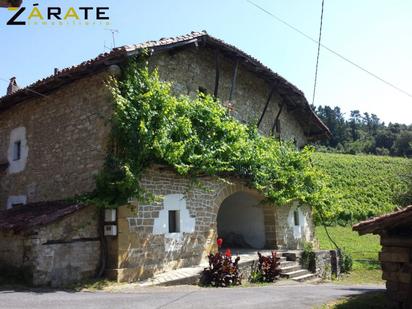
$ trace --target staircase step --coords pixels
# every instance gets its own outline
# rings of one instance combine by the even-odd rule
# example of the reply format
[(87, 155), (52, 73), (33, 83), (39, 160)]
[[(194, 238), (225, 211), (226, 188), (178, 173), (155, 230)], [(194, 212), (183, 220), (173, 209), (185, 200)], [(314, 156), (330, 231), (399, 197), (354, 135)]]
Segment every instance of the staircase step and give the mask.
[(283, 268), (291, 266), (300, 265), (296, 262), (292, 261), (281, 261), (280, 263), (280, 267)]
[(281, 266), (281, 273), (283, 273), (281, 274), (290, 273), (294, 271), (302, 270), (301, 266), (299, 264), (295, 263), (295, 265), (292, 265), (284, 267)]
[(290, 272), (282, 273), (282, 277), (283, 276), (289, 279), (293, 279), (297, 277), (303, 276), (309, 274), (311, 274), (308, 270), (302, 269), (299, 270), (291, 271)]
[(314, 281), (316, 278), (316, 274), (310, 273), (296, 277), (292, 278), (295, 281), (301, 282), (306, 281), (310, 281), (308, 280)]

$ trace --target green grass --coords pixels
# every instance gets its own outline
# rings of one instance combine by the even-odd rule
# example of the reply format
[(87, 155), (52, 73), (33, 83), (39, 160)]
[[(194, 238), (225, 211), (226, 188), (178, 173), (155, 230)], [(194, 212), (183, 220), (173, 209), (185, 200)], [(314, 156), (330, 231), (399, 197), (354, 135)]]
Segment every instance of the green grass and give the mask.
[[(378, 259), (378, 253), (381, 249), (379, 236), (375, 235), (369, 235), (359, 236), (357, 232), (353, 232), (350, 227), (343, 227), (337, 226), (335, 227), (328, 227), (328, 231), (332, 238), (343, 250), (351, 255), (354, 261), (353, 266), (353, 270), (347, 275), (345, 275), (337, 281), (337, 283), (348, 284), (368, 284), (375, 283), (379, 284), (384, 282), (381, 280), (382, 273)], [(316, 230), (316, 236), (319, 241), (320, 249), (334, 249), (333, 245), (328, 238), (323, 227), (317, 225)]]

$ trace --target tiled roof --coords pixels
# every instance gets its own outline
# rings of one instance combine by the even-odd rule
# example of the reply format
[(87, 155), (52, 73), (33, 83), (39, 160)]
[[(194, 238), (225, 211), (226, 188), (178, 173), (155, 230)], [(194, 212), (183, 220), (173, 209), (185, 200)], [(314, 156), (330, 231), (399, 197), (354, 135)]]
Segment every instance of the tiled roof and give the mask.
[(96, 72), (103, 69), (109, 65), (123, 61), (126, 57), (137, 54), (143, 49), (148, 49), (153, 52), (180, 47), (189, 44), (204, 44), (221, 49), (243, 59), (243, 63), (258, 73), (261, 77), (276, 83), (278, 90), (294, 104), (293, 109), (297, 110), (302, 124), (307, 126), (311, 129), (314, 136), (319, 135), (330, 135), (330, 131), (322, 122), (312, 110), (303, 93), (295, 86), (253, 57), (235, 47), (207, 34), (207, 32), (204, 31), (200, 32), (192, 32), (189, 34), (172, 38), (165, 38), (155, 41), (149, 41), (139, 44), (122, 46), (114, 49), (107, 53), (103, 53), (94, 58), (71, 67), (60, 70), (55, 74), (40, 80), (26, 87), (20, 89), (9, 95), (4, 96), (0, 98), (0, 112), (5, 109), (24, 100), (29, 97), (39, 96), (55, 89), (72, 80), (84, 77), (92, 72)]
[(379, 232), (389, 228), (394, 228), (394, 227), (407, 224), (412, 225), (412, 205), (395, 212), (387, 214), (367, 220), (361, 222), (353, 226), (353, 231), (358, 231), (361, 235), (369, 233), (379, 233)]
[(16, 206), (11, 209), (0, 211), (0, 231), (8, 231), (19, 232), (26, 231), (39, 226), (47, 225), (56, 221), (85, 207), (85, 205), (73, 203), (65, 201), (54, 201), (50, 202), (42, 202)]

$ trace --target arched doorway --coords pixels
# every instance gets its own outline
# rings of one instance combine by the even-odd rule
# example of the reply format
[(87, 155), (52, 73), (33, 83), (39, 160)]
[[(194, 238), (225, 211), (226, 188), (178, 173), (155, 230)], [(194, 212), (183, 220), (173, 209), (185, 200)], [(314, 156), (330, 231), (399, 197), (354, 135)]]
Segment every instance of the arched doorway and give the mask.
[(246, 248), (261, 249), (265, 247), (266, 239), (265, 234), (264, 211), (259, 205), (259, 199), (249, 193), (243, 192), (237, 192), (226, 198), (222, 203), (219, 209), (217, 217), (217, 226), (218, 236), (223, 238), (225, 247), (238, 248)]

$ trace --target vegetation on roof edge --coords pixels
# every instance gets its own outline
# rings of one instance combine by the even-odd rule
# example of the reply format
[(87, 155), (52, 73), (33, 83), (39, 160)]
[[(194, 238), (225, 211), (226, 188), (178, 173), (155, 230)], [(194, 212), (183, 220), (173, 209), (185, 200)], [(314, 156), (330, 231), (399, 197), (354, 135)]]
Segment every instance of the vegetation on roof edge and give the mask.
[(182, 95), (177, 97), (171, 93), (171, 84), (160, 81), (156, 70), (151, 73), (148, 68), (147, 57), (141, 56), (131, 59), (122, 69), (122, 75), (119, 79), (111, 78), (108, 83), (113, 96), (114, 108), (110, 146), (110, 150), (103, 168), (96, 178), (96, 189), (87, 200), (101, 207), (112, 208), (127, 204), (129, 198), (134, 197), (141, 201), (153, 198), (140, 184), (141, 177), (149, 166), (156, 163), (171, 166), (178, 174), (194, 179), (200, 176), (234, 175), (247, 179), (248, 186), (260, 190), (267, 200), (279, 205), (284, 205), (296, 200), (310, 205), (326, 213), (331, 200), (324, 177), (311, 163), (313, 148), (307, 147), (299, 152), (292, 142), (280, 142), (277, 138), (259, 135), (256, 124), (244, 125), (230, 115), (230, 111), (211, 96), (199, 93), (195, 99)]

